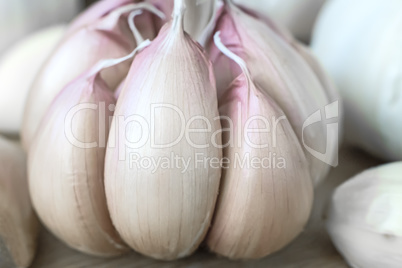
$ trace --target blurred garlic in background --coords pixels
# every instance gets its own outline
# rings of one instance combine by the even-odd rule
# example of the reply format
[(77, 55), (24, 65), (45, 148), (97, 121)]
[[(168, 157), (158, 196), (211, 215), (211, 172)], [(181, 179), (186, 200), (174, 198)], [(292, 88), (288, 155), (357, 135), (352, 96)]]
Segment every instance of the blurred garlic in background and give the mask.
[(0, 0), (0, 55), (4, 52), (5, 49), (11, 47), (16, 42), (26, 35), (44, 27), (55, 24), (68, 22), (84, 8), (84, 1), (80, 0), (60, 0), (56, 1), (52, 0)]
[(389, 160), (402, 160), (402, 122), (400, 118), (402, 111), (402, 1), (396, 0), (357, 0), (353, 1), (341, 0), (331, 0), (323, 9), (316, 26), (312, 41), (312, 48), (337, 85), (344, 100), (346, 125), (346, 141), (359, 146), (371, 153)]
[(243, 6), (263, 15), (267, 16), (289, 29), (296, 38), (304, 42), (309, 42), (314, 24), (317, 16), (321, 8), (326, 1), (327, 0), (234, 0), (235, 3)]
[(26, 170), (26, 161), (24, 153), (21, 147), (15, 143), (0, 137), (0, 267), (4, 268), (15, 267), (28, 267), (31, 263), (34, 257), (36, 250), (36, 240), (38, 232), (39, 223), (32, 207), (29, 195), (28, 188)]
[(19, 133), (25, 105), (26, 98), (32, 84), (40, 69), (64, 34), (66, 27), (65, 25), (58, 25), (46, 28), (27, 37), (10, 48), (4, 54), (0, 59), (0, 94), (3, 98), (0, 98), (0, 132), (5, 134), (14, 135)]
[(336, 247), (352, 267), (377, 268), (397, 268), (401, 267), (402, 259), (402, 215), (401, 211), (402, 203), (402, 162), (396, 162), (368, 170), (358, 175), (337, 188), (332, 198), (327, 220), (327, 229)]

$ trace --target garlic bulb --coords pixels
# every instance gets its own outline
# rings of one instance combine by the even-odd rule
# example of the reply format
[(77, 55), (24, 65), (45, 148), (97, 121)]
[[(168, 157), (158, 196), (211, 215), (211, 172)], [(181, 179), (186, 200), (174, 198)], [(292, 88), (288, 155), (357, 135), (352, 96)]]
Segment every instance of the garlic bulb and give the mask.
[[(108, 143), (105, 172), (105, 184), (107, 201), (111, 217), (116, 228), (126, 243), (135, 250), (143, 254), (157, 259), (170, 260), (186, 257), (195, 251), (205, 236), (212, 218), (219, 186), (221, 170), (214, 161), (220, 161), (222, 152), (218, 145), (221, 144), (220, 127), (215, 82), (211, 64), (202, 48), (183, 31), (183, 22), (184, 2), (179, 0), (175, 4), (174, 19), (161, 30), (157, 38), (135, 58), (118, 101)], [(216, 165), (208, 163), (213, 160)]]
[(26, 171), (26, 162), (24, 153), (20, 146), (0, 137), (0, 267), (26, 267), (30, 266), (36, 251), (36, 242), (39, 226), (36, 216), (31, 205), (28, 189)]
[[(402, 2), (397, 0), (358, 0), (354, 1), (340, 0), (332, 0), (325, 7), (318, 20), (312, 41), (312, 48), (328, 72), (334, 79), (344, 100), (345, 112), (345, 135), (348, 142), (356, 145), (377, 156), (391, 160), (402, 160), (402, 141), (400, 137), (402, 132), (402, 122), (399, 117), (402, 112), (402, 68), (402, 54), (401, 50), (402, 42), (400, 35), (402, 24)], [(342, 14), (341, 19), (338, 14)]]
[[(143, 9), (152, 10), (157, 12), (155, 8), (148, 4), (141, 3), (124, 6), (117, 9), (93, 23), (76, 31), (72, 34), (66, 36), (52, 54), (39, 73), (28, 96), (27, 105), (25, 109), (22, 130), (22, 139), (25, 150), (28, 150), (31, 142), (38, 128), (38, 126), (46, 110), (54, 98), (67, 84), (87, 70), (101, 59), (122, 57), (128, 54), (134, 49), (135, 45), (132, 35), (127, 24), (127, 20), (123, 15), (133, 10)], [(127, 74), (130, 65), (129, 61), (112, 68), (105, 69), (101, 75), (110, 88), (114, 89)], [(150, 22), (150, 13), (145, 13), (137, 19), (138, 30), (143, 33), (145, 38), (151, 38), (155, 35), (153, 26)]]
[[(278, 34), (278, 29), (272, 29), (265, 23), (247, 14), (228, 1), (217, 23), (216, 30), (221, 32), (222, 43), (245, 61), (253, 81), (280, 106), (290, 122), (300, 141), (304, 146), (310, 165), (310, 171), (313, 181), (317, 184), (327, 175), (330, 166), (326, 163), (337, 165), (329, 160), (335, 159), (337, 149), (337, 128), (327, 128), (325, 120), (317, 120), (313, 125), (309, 120), (315, 115), (321, 116), (320, 110), (326, 110), (331, 101), (320, 80), (306, 61), (294, 48), (284, 36)], [(236, 66), (211, 42), (208, 47), (215, 70), (215, 74), (217, 79), (218, 97), (223, 95), (231, 82), (240, 74), (240, 68)], [(331, 110), (336, 116), (337, 108), (336, 103), (334, 103), (335, 108)]]
[(327, 223), (327, 229), (335, 245), (339, 251), (346, 259), (351, 267), (378, 268), (397, 268), (401, 267), (402, 259), (402, 218), (401, 214), (402, 198), (402, 162), (398, 162), (385, 165), (365, 171), (338, 187), (334, 193), (328, 214)]
[(66, 29), (66, 25), (59, 25), (46, 28), (27, 37), (21, 41), (11, 49), (6, 51), (0, 62), (0, 94), (3, 98), (0, 98), (0, 132), (8, 134), (18, 134), (20, 129), (22, 119), (27, 95), (34, 80), (40, 69), (63, 35)]
[(296, 38), (307, 43), (310, 39), (314, 24), (321, 8), (327, 0), (280, 0), (282, 1), (274, 0), (234, 0), (235, 3), (248, 8), (258, 13), (262, 14), (271, 18), (278, 23), (289, 29)]
[[(243, 71), (231, 84), (229, 88), (220, 100), (219, 105), (223, 129), (230, 129), (232, 133), (223, 136), (223, 157), (228, 159), (230, 163), (224, 170), (214, 220), (206, 242), (211, 250), (232, 259), (251, 259), (264, 257), (284, 247), (301, 232), (309, 217), (312, 205), (313, 195), (313, 190), (308, 163), (297, 137), (288, 121), (278, 119), (285, 116), (283, 112), (277, 104), (262, 90), (251, 79), (244, 61), (235, 55), (222, 45), (217, 34), (215, 37), (218, 48), (225, 54), (237, 62)], [(267, 127), (266, 122), (271, 123), (272, 119), (276, 121), (271, 131), (264, 131)], [(260, 130), (246, 134), (246, 129)], [(224, 117), (230, 118), (231, 125)]]
[[(129, 55), (120, 59), (101, 61), (63, 89), (53, 102), (46, 114), (29, 152), (29, 166), (30, 190), (34, 206), (43, 223), (58, 237), (71, 247), (86, 253), (102, 256), (112, 256), (124, 253), (127, 249), (121, 240), (111, 221), (107, 207), (104, 186), (104, 165), (106, 149), (106, 143), (109, 131), (109, 121), (112, 117), (115, 103), (115, 99), (112, 92), (100, 75), (102, 69), (114, 66), (133, 57), (137, 51), (148, 45), (149, 41), (142, 43)], [(131, 28), (134, 29), (133, 18), (137, 13), (133, 12), (129, 18)]]

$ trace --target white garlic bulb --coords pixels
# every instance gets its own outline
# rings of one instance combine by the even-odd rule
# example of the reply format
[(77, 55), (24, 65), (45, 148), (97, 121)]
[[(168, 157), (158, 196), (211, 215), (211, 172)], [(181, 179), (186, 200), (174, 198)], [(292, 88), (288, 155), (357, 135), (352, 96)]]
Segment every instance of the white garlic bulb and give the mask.
[(21, 147), (17, 144), (0, 137), (0, 267), (4, 268), (9, 267), (29, 267), (32, 262), (36, 252), (38, 231), (39, 231), (39, 224), (31, 203), (28, 188), (26, 169), (26, 157)]
[(397, 162), (369, 170), (362, 173), (338, 187), (333, 195), (327, 221), (327, 229), (336, 247), (352, 267), (377, 268), (397, 268), (401, 267), (402, 259), (402, 215), (401, 211), (402, 203), (402, 162)]
[(363, 148), (374, 155), (393, 160), (402, 160), (402, 122), (400, 118), (402, 111), (402, 40), (401, 36), (402, 22), (402, 1), (396, 0), (357, 0), (353, 1), (341, 0), (331, 0), (324, 8), (317, 22), (312, 41), (313, 50), (329, 73), (334, 79), (344, 100), (346, 120), (345, 134), (347, 141)]
[(268, 16), (278, 23), (281, 24), (291, 31), (294, 36), (300, 40), (307, 42), (310, 40), (311, 33), (317, 16), (321, 8), (326, 1), (327, 0), (280, 0), (282, 1), (274, 0), (234, 0), (235, 3), (241, 5), (261, 14)]
[(16, 134), (19, 132), (23, 115), (26, 99), (31, 86), (40, 69), (64, 34), (66, 27), (65, 25), (59, 25), (46, 28), (26, 38), (6, 52), (0, 61), (0, 95), (2, 96), (0, 99), (0, 132), (10, 134)]

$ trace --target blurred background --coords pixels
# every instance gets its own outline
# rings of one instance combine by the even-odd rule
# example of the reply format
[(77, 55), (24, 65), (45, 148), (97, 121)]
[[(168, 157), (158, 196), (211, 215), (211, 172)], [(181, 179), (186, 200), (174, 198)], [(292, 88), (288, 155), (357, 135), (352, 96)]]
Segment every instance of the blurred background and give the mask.
[(0, 55), (8, 48), (29, 34), (44, 27), (51, 25), (70, 22), (77, 14), (96, 0), (14, 0), (0, 0)]

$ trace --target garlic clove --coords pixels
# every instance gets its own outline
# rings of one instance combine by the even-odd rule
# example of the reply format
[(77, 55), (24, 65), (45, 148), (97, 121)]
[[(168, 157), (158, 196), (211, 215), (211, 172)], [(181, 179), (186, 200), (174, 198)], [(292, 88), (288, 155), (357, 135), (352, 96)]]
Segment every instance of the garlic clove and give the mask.
[[(54, 98), (67, 84), (87, 70), (101, 59), (122, 57), (130, 53), (135, 48), (135, 43), (130, 32), (126, 19), (123, 15), (131, 10), (142, 9), (155, 10), (152, 6), (141, 3), (141, 4), (125, 6), (113, 11), (105, 17), (79, 30), (63, 39), (42, 68), (33, 85), (29, 93), (25, 110), (21, 135), (24, 148), (28, 150), (31, 142), (38, 128), (40, 122), (46, 110)], [(105, 80), (109, 87), (114, 89), (127, 74), (130, 64), (129, 60), (114, 67), (102, 71), (101, 75)], [(139, 30), (149, 28), (148, 33), (153, 31), (153, 25), (146, 23), (147, 24), (138, 26)], [(145, 13), (138, 18), (145, 16), (149, 16), (149, 13)], [(140, 24), (144, 20), (139, 20)]]
[[(227, 129), (232, 132), (223, 132), (223, 157), (228, 159), (229, 164), (223, 171), (220, 193), (212, 226), (207, 238), (207, 245), (214, 252), (232, 259), (252, 259), (261, 258), (279, 250), (292, 241), (303, 229), (310, 215), (313, 197), (313, 189), (308, 164), (301, 146), (290, 124), (285, 118), (284, 113), (271, 98), (252, 81), (244, 61), (235, 55), (222, 45), (217, 34), (215, 38), (217, 45), (223, 53), (240, 65), (243, 73), (235, 79), (219, 102), (222, 125), (222, 129)], [(267, 129), (269, 123), (271, 131), (255, 131), (246, 134), (246, 129)]]
[(51, 52), (60, 40), (64, 34), (66, 29), (66, 25), (57, 25), (46, 28), (27, 37), (14, 46), (11, 50), (6, 51), (0, 62), (0, 94), (3, 98), (0, 98), (0, 132), (11, 135), (18, 134), (20, 130), (26, 98), (28, 94), (30, 87), (39, 71)]
[[(111, 221), (107, 206), (104, 185), (104, 173), (106, 146), (109, 132), (109, 123), (112, 118), (115, 104), (115, 99), (112, 92), (106, 83), (100, 76), (101, 70), (114, 66), (130, 59), (141, 49), (150, 44), (148, 40), (139, 45), (133, 52), (123, 58), (100, 61), (90, 69), (63, 89), (53, 102), (42, 123), (29, 153), (29, 166), (30, 190), (34, 206), (43, 223), (60, 239), (73, 248), (86, 253), (99, 256), (114, 256), (123, 253), (128, 249), (120, 238)], [(128, 21), (133, 34), (135, 30), (133, 18), (141, 12), (135, 11), (130, 14)]]
[[(236, 7), (229, 1), (217, 23), (216, 30), (220, 31), (223, 44), (246, 61), (249, 68), (252, 80), (262, 88), (282, 109), (288, 118), (300, 141), (306, 149), (306, 155), (309, 161), (312, 179), (316, 184), (324, 178), (330, 167), (325, 161), (333, 158), (336, 151), (331, 149), (326, 150), (328, 146), (335, 145), (336, 141), (326, 141), (327, 126), (324, 119), (303, 129), (305, 121), (312, 115), (318, 112), (330, 103), (329, 99), (319, 80), (316, 75), (308, 64), (286, 39), (279, 35), (262, 21), (257, 20)], [(230, 83), (240, 74), (240, 69), (224, 56), (211, 41), (208, 47), (215, 70), (215, 75), (217, 79), (218, 97), (222, 96)], [(320, 160), (307, 151), (307, 146), (313, 147), (316, 152), (326, 152)]]
[(26, 267), (30, 266), (36, 251), (37, 239), (39, 224), (31, 204), (28, 189), (26, 171), (26, 161), (24, 153), (20, 146), (0, 137), (0, 267)]
[(337, 188), (333, 194), (326, 222), (327, 229), (333, 242), (338, 250), (345, 258), (352, 267), (378, 268), (383, 267), (395, 268), (400, 267), (402, 259), (402, 255), (400, 250), (402, 246), (402, 218), (400, 213), (402, 204), (402, 189), (401, 185), (402, 163), (397, 162), (370, 169), (354, 177)]
[[(111, 217), (116, 228), (126, 243), (140, 253), (157, 259), (170, 260), (186, 257), (195, 251), (205, 236), (212, 218), (219, 186), (221, 171), (220, 167), (213, 167), (204, 162), (205, 158), (221, 159), (221, 150), (212, 143), (220, 144), (220, 126), (216, 95), (215, 83), (211, 64), (202, 48), (192, 40), (183, 30), (181, 2), (176, 4), (174, 20), (163, 28), (156, 39), (135, 58), (117, 104), (109, 138), (106, 158), (105, 177), (106, 196)], [(203, 133), (190, 133), (190, 138), (180, 138), (181, 131), (191, 119), (203, 117), (210, 124), (210, 130)], [(205, 121), (201, 119), (192, 121), (191, 128), (207, 128)], [(144, 163), (148, 161), (164, 161), (160, 166), (147, 167)], [(169, 161), (173, 157), (186, 162), (179, 165)], [(204, 165), (196, 162), (197, 154)], [(151, 122), (155, 123), (152, 129), (146, 129), (147, 125), (151, 126)], [(207, 145), (209, 148), (200, 148), (195, 145)], [(136, 158), (144, 164), (136, 163)], [(168, 147), (162, 149), (158, 145)], [(154, 138), (153, 143), (148, 137)]]
[(52, 104), (43, 121), (29, 153), (29, 183), (33, 204), (42, 222), (60, 239), (73, 248), (86, 253), (101, 256), (113, 256), (125, 252), (126, 248), (113, 227), (108, 213), (104, 191), (103, 173), (105, 150), (105, 143), (108, 133), (108, 120), (113, 114), (108, 108), (114, 104), (114, 98), (104, 81), (98, 76), (81, 77), (67, 86), (58, 96)]
[[(103, 172), (104, 165), (105, 147), (108, 131), (108, 120), (113, 114), (108, 108), (114, 104), (114, 98), (104, 81), (98, 76), (92, 76), (88, 78), (80, 78), (68, 85), (56, 98), (43, 121), (29, 153), (29, 176), (30, 190), (34, 206), (43, 223), (59, 238), (73, 248), (86, 253), (101, 256), (113, 256), (125, 252), (126, 248), (113, 227), (108, 213), (104, 191)], [(75, 115), (72, 119), (74, 109), (78, 109)]]
[(330, 77), (307, 46), (295, 39), (289, 31), (281, 25), (277, 23), (270, 18), (263, 15), (255, 12), (242, 6), (241, 9), (246, 13), (266, 23), (269, 28), (291, 45), (309, 65), (316, 75), (320, 81), (323, 87), (326, 91), (328, 97), (331, 102), (335, 101), (340, 100), (340, 95), (334, 83)]

